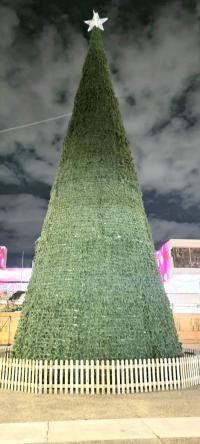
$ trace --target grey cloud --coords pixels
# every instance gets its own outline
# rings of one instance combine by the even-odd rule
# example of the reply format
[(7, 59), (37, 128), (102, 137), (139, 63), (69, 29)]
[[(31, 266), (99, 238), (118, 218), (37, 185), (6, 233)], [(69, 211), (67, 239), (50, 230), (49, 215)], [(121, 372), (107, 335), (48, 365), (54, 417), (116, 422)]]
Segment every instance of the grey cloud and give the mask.
[(5, 184), (19, 184), (20, 182), (18, 176), (17, 178), (17, 174), (5, 165), (0, 165), (0, 182), (1, 182)]
[[(65, 47), (54, 25), (50, 25), (45, 27), (39, 36), (32, 45), (23, 47), (15, 45), (14, 56), (12, 47), (8, 48), (11, 50), (1, 52), (1, 60), (4, 70), (2, 73), (1, 88), (0, 117), (1, 127), (10, 127), (25, 124), (70, 112), (72, 107), (74, 93), (81, 74), (80, 70), (86, 51), (86, 43), (83, 37), (74, 31), (67, 24), (68, 42), (68, 46)], [(63, 135), (66, 128), (66, 119), (60, 122), (45, 124), (38, 126), (33, 129), (20, 130), (0, 136), (1, 145), (0, 150), (1, 154), (7, 155), (15, 151), (17, 143), (19, 143), (28, 148), (32, 146), (43, 159), (53, 163), (51, 146), (57, 134)], [(13, 35), (13, 28), (8, 19), (8, 25), (7, 34)], [(67, 102), (65, 94), (63, 96), (63, 92), (67, 91)]]
[(16, 29), (19, 23), (19, 20), (15, 11), (10, 8), (6, 7), (1, 7), (0, 10), (1, 16), (0, 37), (0, 48), (1, 48), (5, 49), (10, 47), (13, 42), (15, 35)]
[(9, 233), (8, 238), (8, 247), (11, 253), (18, 253), (24, 250), (28, 255), (32, 254), (32, 250), (36, 239), (39, 235), (46, 210), (47, 204), (45, 200), (26, 194), (21, 194), (19, 195), (1, 195), (0, 206), (0, 223), (1, 229), (5, 229)]
[[(200, 86), (197, 79), (200, 75), (199, 34), (199, 24), (197, 18), (190, 16), (183, 11), (178, 4), (162, 9), (152, 29), (141, 32), (134, 32), (125, 35), (113, 33), (104, 37), (110, 63), (116, 68), (113, 77), (115, 89), (119, 99), (124, 122), (133, 150), (133, 155), (137, 165), (140, 181), (144, 191), (154, 191), (161, 194), (179, 193), (185, 208), (199, 204), (199, 181), (200, 159), (199, 149), (200, 131)], [(16, 37), (18, 18), (14, 10), (7, 8), (0, 8), (0, 16), (7, 24), (7, 28), (0, 26), (0, 41), (4, 40), (1, 50), (1, 65), (0, 128), (29, 123), (72, 111), (73, 99), (81, 74), (81, 67), (86, 53), (87, 43), (81, 34), (76, 32), (66, 20), (67, 46), (63, 42), (55, 25), (47, 25), (31, 45), (17, 43)], [(62, 120), (52, 122), (0, 136), (0, 154), (7, 157), (7, 163), (2, 167), (1, 172), (4, 182), (18, 184), (21, 176), (9, 168), (9, 156), (14, 154), (26, 178), (51, 185), (54, 178), (60, 150), (68, 122), (67, 118)], [(19, 251), (23, 236), (26, 247), (30, 251), (41, 227), (46, 205), (45, 201), (24, 194), (17, 201), (19, 208), (15, 206), (12, 199), (9, 201), (4, 198), (6, 211), (3, 212), (3, 226), (15, 231), (10, 242), (13, 250)], [(155, 242), (177, 236), (181, 233), (183, 237), (191, 236), (199, 230), (198, 224), (181, 224), (153, 219), (152, 224)], [(190, 126), (181, 110), (181, 97), (187, 100), (186, 108), (194, 123)], [(34, 211), (29, 214), (39, 221), (34, 224), (28, 223), (23, 213), (33, 206)], [(20, 145), (24, 150), (17, 152)]]
[(159, 219), (154, 218), (150, 218), (150, 223), (153, 235), (154, 240), (157, 244), (158, 243), (162, 240), (166, 240), (166, 241), (171, 238), (178, 239), (184, 238), (193, 239), (199, 239), (200, 233), (200, 222), (199, 224), (189, 223), (178, 223), (175, 221), (170, 221)]
[[(155, 190), (160, 193), (179, 191), (186, 205), (199, 204), (199, 176), (193, 174), (194, 169), (199, 169), (200, 165), (199, 142), (200, 130), (199, 103), (200, 85), (194, 92), (192, 87), (196, 79), (200, 78), (200, 60), (199, 47), (200, 39), (199, 24), (197, 18), (189, 16), (177, 5), (162, 9), (161, 14), (155, 23), (151, 38), (144, 33), (139, 35), (133, 33), (124, 37), (124, 41), (119, 43), (123, 36), (114, 35), (111, 39), (110, 55), (119, 72), (115, 80), (125, 124), (133, 150), (133, 154), (137, 162), (140, 180), (144, 190)], [(180, 97), (185, 98), (187, 91), (187, 110), (193, 118), (194, 126), (188, 127), (186, 116), (181, 113)], [(134, 97), (135, 102), (133, 107), (128, 102), (126, 97)], [(175, 113), (171, 113), (175, 103), (177, 104)], [(158, 128), (157, 132), (152, 130)]]

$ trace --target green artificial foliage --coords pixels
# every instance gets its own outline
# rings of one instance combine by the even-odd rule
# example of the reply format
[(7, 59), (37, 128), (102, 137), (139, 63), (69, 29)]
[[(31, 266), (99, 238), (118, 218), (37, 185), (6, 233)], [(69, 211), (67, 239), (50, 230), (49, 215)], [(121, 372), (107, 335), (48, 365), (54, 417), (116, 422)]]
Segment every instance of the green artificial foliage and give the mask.
[(82, 78), (75, 99), (73, 113), (64, 143), (56, 179), (52, 189), (49, 204), (40, 239), (37, 243), (33, 270), (16, 336), (13, 355), (18, 358), (47, 359), (116, 359), (172, 357), (181, 355), (182, 351), (177, 337), (170, 305), (163, 288), (154, 256), (154, 246), (143, 204), (142, 197), (129, 145), (122, 122), (117, 101), (112, 87), (109, 69), (103, 47), (100, 31), (96, 27), (92, 32), (88, 53), (83, 68)]

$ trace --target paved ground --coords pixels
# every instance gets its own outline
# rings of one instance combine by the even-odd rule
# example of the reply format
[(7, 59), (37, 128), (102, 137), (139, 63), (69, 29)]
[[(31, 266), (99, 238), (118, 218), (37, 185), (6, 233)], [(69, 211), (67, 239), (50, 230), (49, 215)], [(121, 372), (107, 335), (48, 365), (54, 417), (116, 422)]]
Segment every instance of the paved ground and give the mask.
[(33, 395), (7, 391), (0, 391), (0, 444), (42, 444), (46, 443), (57, 444), (159, 444), (200, 444), (200, 388), (193, 388), (188, 390), (127, 395), (90, 396), (43, 395)]
[(136, 394), (132, 395), (110, 395), (106, 396), (78, 395), (33, 395), (7, 391), (0, 391), (0, 423), (9, 422), (56, 421), (60, 421), (80, 419), (103, 419), (126, 418), (163, 417), (200, 416), (200, 387), (187, 390)]
[(168, 418), (141, 418), (124, 419), (82, 420), (58, 422), (15, 423), (8, 427), (8, 424), (0, 424), (0, 443), (5, 444), (55, 443), (80, 443), (106, 443), (140, 443), (153, 444), (175, 442), (183, 443), (184, 442), (200, 443), (200, 417), (183, 418)]

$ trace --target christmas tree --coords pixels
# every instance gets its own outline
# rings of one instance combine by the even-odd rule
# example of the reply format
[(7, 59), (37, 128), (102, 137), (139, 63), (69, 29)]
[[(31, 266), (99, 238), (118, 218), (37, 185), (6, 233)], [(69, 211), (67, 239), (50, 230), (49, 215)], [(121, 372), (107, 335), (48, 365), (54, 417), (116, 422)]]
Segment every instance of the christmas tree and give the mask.
[(33, 270), (16, 336), (13, 354), (17, 357), (37, 359), (117, 359), (167, 357), (179, 356), (181, 352), (168, 299), (164, 291), (154, 256), (154, 246), (144, 208), (139, 184), (129, 145), (120, 115), (118, 103), (113, 90), (108, 66), (103, 47), (101, 33), (97, 26), (93, 26), (88, 52), (83, 68), (82, 77), (75, 99), (73, 112), (63, 147), (55, 183), (52, 188), (49, 204), (41, 235), (37, 243)]

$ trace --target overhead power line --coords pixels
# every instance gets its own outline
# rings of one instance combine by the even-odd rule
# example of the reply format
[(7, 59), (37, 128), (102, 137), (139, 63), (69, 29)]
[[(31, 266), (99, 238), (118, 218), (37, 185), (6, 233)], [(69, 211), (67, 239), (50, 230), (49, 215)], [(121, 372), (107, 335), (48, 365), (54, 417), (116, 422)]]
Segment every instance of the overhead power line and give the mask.
[(56, 117), (52, 117), (50, 118), (38, 121), (36, 121), (32, 123), (21, 125), (0, 130), (0, 134), (6, 133), (17, 130), (34, 126), (51, 121), (61, 119), (65, 117), (69, 116), (73, 113), (67, 113), (69, 114), (64, 114)]

